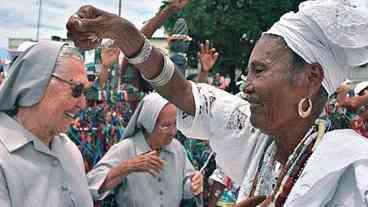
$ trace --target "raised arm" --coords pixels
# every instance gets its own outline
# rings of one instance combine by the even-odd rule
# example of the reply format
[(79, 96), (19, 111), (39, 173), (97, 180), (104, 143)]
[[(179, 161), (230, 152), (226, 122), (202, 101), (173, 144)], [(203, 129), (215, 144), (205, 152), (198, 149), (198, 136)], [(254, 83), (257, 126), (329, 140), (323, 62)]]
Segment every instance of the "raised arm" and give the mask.
[(100, 88), (104, 88), (105, 84), (108, 79), (109, 73), (109, 69), (113, 63), (118, 61), (119, 51), (120, 53), (119, 49), (115, 48), (103, 48), (101, 52), (102, 66), (101, 71), (98, 77), (98, 80)]
[[(137, 28), (130, 22), (118, 16), (95, 8), (91, 6), (83, 6), (76, 14), (70, 18), (67, 24), (68, 32), (68, 37), (72, 39), (77, 47), (88, 49), (96, 47), (99, 43), (99, 39), (104, 38), (114, 39), (121, 50), (128, 58), (136, 57), (141, 51), (145, 43), (145, 38)], [(193, 115), (195, 114), (195, 105), (191, 85), (180, 73), (181, 72), (175, 70), (173, 75), (167, 78), (168, 82), (161, 86), (156, 86), (155, 89), (163, 96), (176, 105), (181, 109), (186, 112)], [(160, 74), (165, 76), (167, 74), (162, 74), (164, 63), (164, 56), (159, 49), (153, 47), (152, 51), (148, 54), (143, 62), (135, 65), (136, 68), (148, 79), (153, 79), (159, 76)], [(167, 57), (167, 61), (171, 62)]]
[(184, 8), (187, 4), (189, 0), (177, 0), (170, 2), (165, 8), (157, 13), (154, 17), (147, 21), (147, 23), (141, 28), (141, 32), (148, 38), (151, 38), (155, 31), (159, 28), (164, 24), (168, 17)]
[[(144, 34), (146, 38), (151, 38), (158, 28), (160, 28), (170, 16), (177, 12), (181, 10), (187, 5), (188, 1), (189, 0), (177, 0), (170, 2), (164, 9), (160, 11), (153, 17), (149, 20), (145, 24), (141, 29), (140, 31)], [(127, 60), (128, 59), (123, 58), (123, 63), (121, 67), (122, 70), (122, 74), (125, 74), (129, 64)]]

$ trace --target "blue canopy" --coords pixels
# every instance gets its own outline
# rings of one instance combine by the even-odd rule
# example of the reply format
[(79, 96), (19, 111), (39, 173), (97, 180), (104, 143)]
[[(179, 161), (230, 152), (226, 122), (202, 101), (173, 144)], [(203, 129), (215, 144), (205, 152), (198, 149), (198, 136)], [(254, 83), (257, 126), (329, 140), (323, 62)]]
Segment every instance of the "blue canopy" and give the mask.
[(12, 58), (8, 50), (4, 48), (1, 48), (0, 46), (0, 64), (9, 64), (11, 62)]

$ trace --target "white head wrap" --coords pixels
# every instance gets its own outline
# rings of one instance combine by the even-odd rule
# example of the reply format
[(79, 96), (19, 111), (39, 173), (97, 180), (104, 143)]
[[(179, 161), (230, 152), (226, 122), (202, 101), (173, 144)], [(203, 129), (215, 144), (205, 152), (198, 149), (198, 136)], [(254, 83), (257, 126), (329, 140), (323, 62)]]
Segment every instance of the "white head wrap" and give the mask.
[(364, 81), (360, 83), (355, 86), (354, 91), (354, 92), (356, 96), (363, 91), (368, 88), (368, 81)]
[(325, 77), (322, 84), (328, 93), (332, 94), (336, 89), (349, 75), (355, 66), (359, 66), (368, 62), (368, 1), (364, 0), (309, 0), (300, 4), (298, 13), (291, 12), (287, 13), (281, 17), (280, 21), (274, 24), (270, 30), (265, 33), (274, 34), (283, 37), (290, 49), (291, 49), (309, 63), (318, 63), (323, 67)]
[(159, 114), (165, 105), (169, 103), (167, 100), (162, 97), (157, 93), (152, 93), (143, 98), (143, 99), (139, 104), (129, 122), (124, 134), (123, 138), (131, 137), (132, 136), (143, 129), (149, 133), (151, 133), (153, 130), (157, 121)]

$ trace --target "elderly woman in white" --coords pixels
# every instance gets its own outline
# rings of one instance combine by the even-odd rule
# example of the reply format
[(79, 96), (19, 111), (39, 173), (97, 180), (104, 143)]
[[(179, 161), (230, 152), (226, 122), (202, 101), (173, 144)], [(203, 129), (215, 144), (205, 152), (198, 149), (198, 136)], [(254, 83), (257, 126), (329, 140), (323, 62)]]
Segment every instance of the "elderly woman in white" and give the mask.
[(119, 206), (134, 207), (168, 206), (166, 207), (179, 206), (182, 198), (191, 198), (201, 192), (203, 183), (202, 176), (199, 172), (195, 172), (192, 165), (187, 157), (184, 147), (174, 138), (176, 134), (176, 107), (156, 93), (151, 93), (144, 98), (140, 103), (128, 124), (127, 128), (124, 135), (124, 140), (114, 145), (98, 163), (88, 175), (89, 187), (95, 199), (102, 199), (111, 192), (115, 188), (115, 197)]
[[(175, 68), (170, 60), (148, 42), (129, 21), (89, 6), (83, 7), (68, 22), (69, 35), (79, 47), (88, 48), (96, 46), (99, 41), (90, 41), (95, 38), (113, 38), (130, 61), (159, 92), (178, 107), (178, 128), (190, 137), (208, 138), (212, 147), (218, 153), (217, 162), (232, 179), (239, 183), (243, 180), (238, 206), (257, 206), (260, 202), (264, 206), (368, 206), (368, 140), (351, 129), (336, 130), (329, 128), (328, 118), (320, 116), (324, 108), (327, 98), (348, 75), (354, 66), (368, 63), (368, 9), (365, 1), (353, 0), (320, 0), (303, 2), (297, 13), (291, 12), (286, 14), (267, 31), (257, 42), (249, 60), (248, 84), (245, 88), (246, 101), (204, 84), (195, 84), (185, 80)], [(280, 162), (283, 166), (276, 182), (273, 171), (276, 161)], [(268, 136), (263, 135), (252, 126), (259, 129)]]

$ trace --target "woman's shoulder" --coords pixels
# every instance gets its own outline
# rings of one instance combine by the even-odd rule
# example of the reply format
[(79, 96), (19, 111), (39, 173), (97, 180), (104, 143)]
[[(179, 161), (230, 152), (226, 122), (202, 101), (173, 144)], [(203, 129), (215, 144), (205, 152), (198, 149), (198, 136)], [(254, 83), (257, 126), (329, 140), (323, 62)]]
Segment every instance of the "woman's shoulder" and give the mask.
[(349, 191), (354, 188), (360, 188), (367, 180), (365, 174), (368, 161), (368, 140), (357, 133), (353, 130), (349, 129), (341, 129), (331, 131), (325, 134), (322, 140), (308, 161), (301, 175), (290, 193), (286, 206), (304, 206), (310, 202), (310, 198), (313, 197), (315, 203), (324, 203), (330, 199), (342, 183), (346, 182), (348, 178), (347, 175), (352, 172), (354, 173), (356, 183), (352, 183), (348, 186), (343, 184), (342, 189)]
[(362, 136), (353, 130), (351, 129), (339, 129), (337, 130), (333, 130), (325, 134), (322, 140), (318, 146), (314, 154), (322, 160), (323, 156), (332, 162), (340, 163), (340, 164), (344, 163), (344, 165), (350, 164), (363, 159), (368, 159), (368, 139)]
[(352, 129), (336, 129), (338, 130), (334, 130), (327, 132), (324, 136), (322, 142), (321, 140), (321, 144), (323, 143), (340, 144), (338, 145), (343, 144), (342, 148), (343, 147), (352, 148), (346, 145), (353, 144), (354, 144), (354, 147), (363, 147), (367, 150), (368, 142), (368, 138), (365, 137), (356, 132)]

